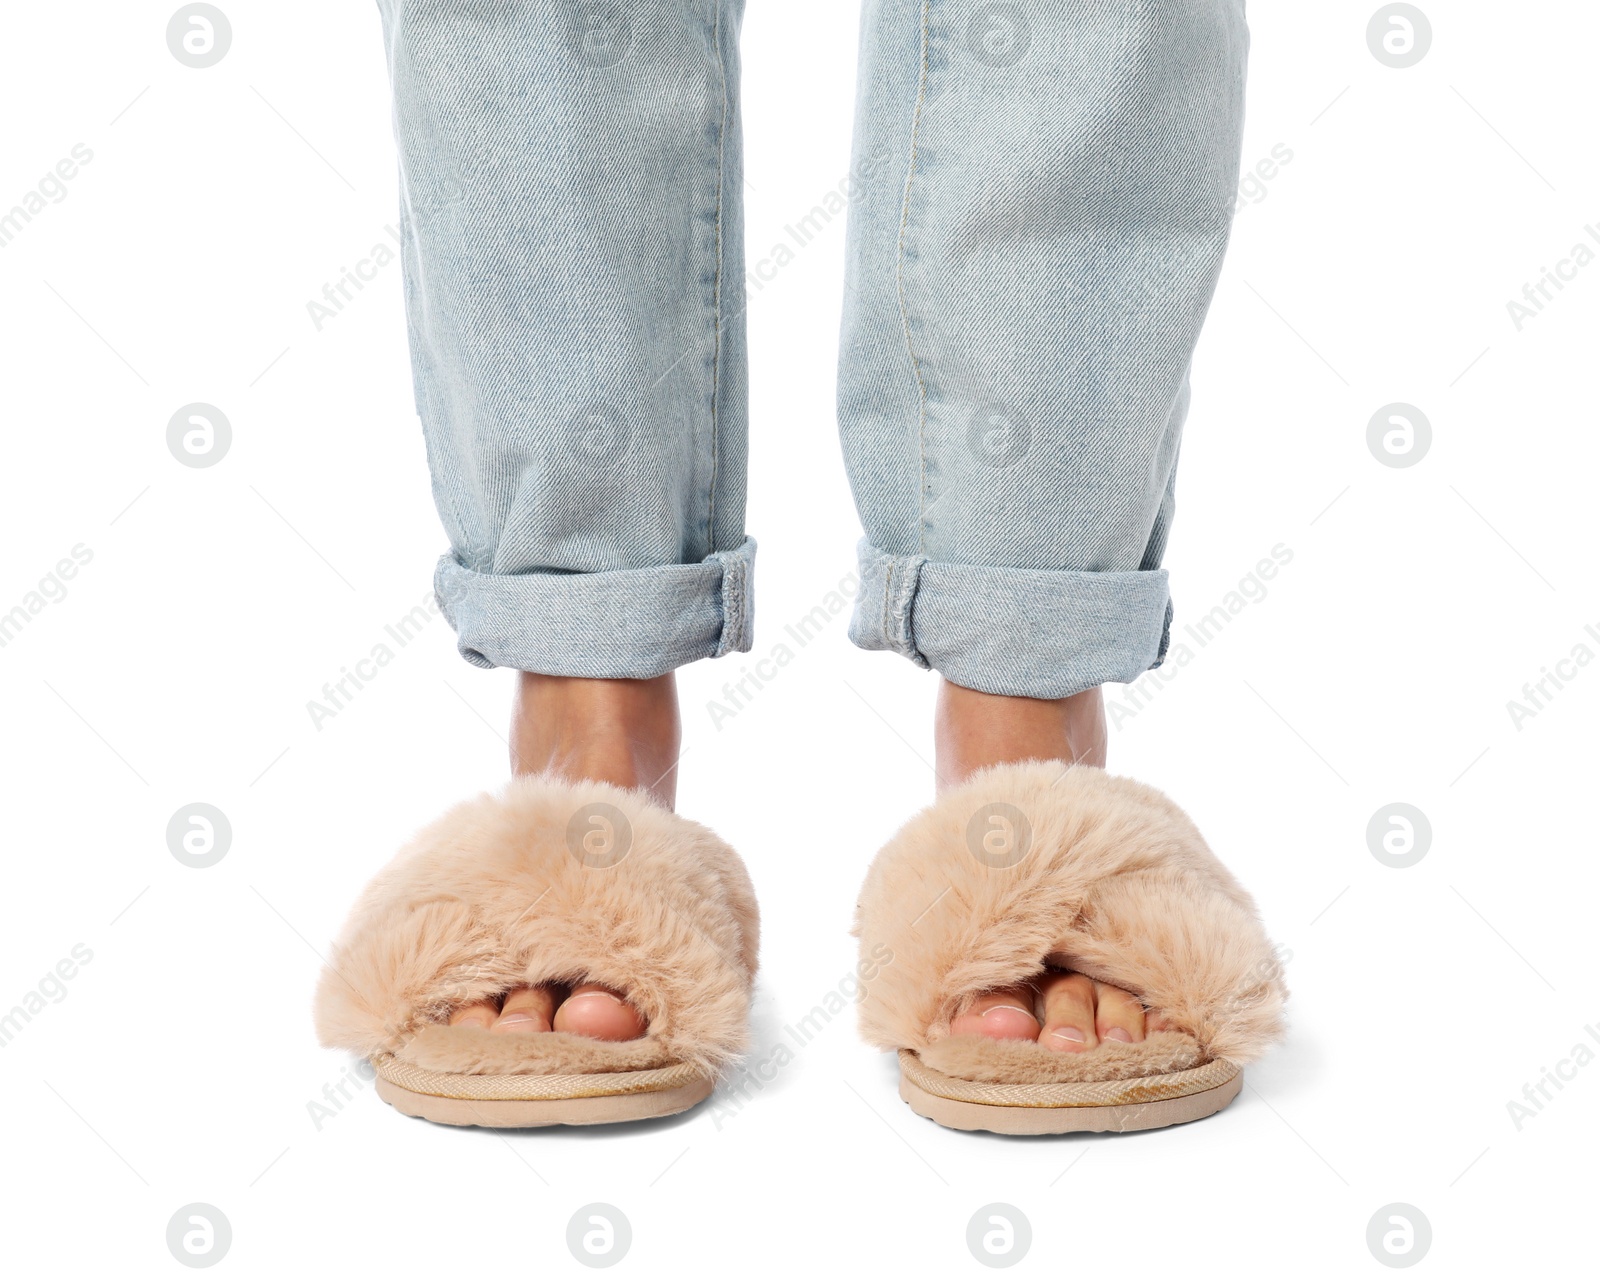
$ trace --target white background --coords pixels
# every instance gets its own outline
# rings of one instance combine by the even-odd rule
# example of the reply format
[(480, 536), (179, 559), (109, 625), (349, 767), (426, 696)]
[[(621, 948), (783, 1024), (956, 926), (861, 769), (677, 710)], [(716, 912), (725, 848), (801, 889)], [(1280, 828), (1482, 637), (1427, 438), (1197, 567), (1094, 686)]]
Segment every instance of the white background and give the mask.
[[(7, 446), (0, 478), (0, 611), (20, 602), (76, 543), (94, 558), (0, 653), (7, 858), (0, 1012), (10, 1011), (78, 944), (93, 957), (3, 1048), (5, 1245), (16, 1266), (176, 1267), (163, 1236), (173, 1211), (199, 1200), (223, 1209), (234, 1232), (225, 1266), (573, 1266), (563, 1233), (575, 1208), (606, 1200), (631, 1219), (631, 1266), (974, 1266), (963, 1234), (976, 1208), (1003, 1199), (1031, 1217), (1031, 1265), (1377, 1268), (1364, 1234), (1378, 1208), (1405, 1201), (1430, 1219), (1433, 1267), (1564, 1264), (1590, 1242), (1600, 1064), (1591, 1064), (1520, 1128), (1506, 1106), (1600, 1026), (1595, 950), (1595, 663), (1519, 731), (1505, 706), (1600, 623), (1593, 545), (1598, 262), (1517, 332), (1505, 305), (1600, 222), (1593, 107), (1594, 5), (1427, 2), (1433, 47), (1412, 69), (1385, 68), (1367, 49), (1372, 3), (1255, 4), (1245, 165), (1283, 144), (1294, 156), (1243, 211), (1198, 358), (1171, 554), (1179, 627), (1214, 605), (1278, 543), (1294, 555), (1267, 591), (1113, 733), (1112, 766), (1169, 790), (1260, 901), (1270, 932), (1291, 953), (1292, 1033), (1226, 1114), (1185, 1128), (1119, 1138), (1016, 1140), (952, 1133), (912, 1116), (894, 1094), (893, 1062), (861, 1045), (845, 1012), (748, 1101), (637, 1129), (510, 1134), (446, 1129), (396, 1116), (368, 1089), (318, 1126), (307, 1108), (350, 1062), (314, 1043), (308, 1004), (323, 952), (360, 885), (416, 826), (502, 775), (511, 673), (468, 668), (439, 619), (319, 732), (305, 706), (424, 595), (441, 545), (412, 401), (397, 265), (318, 333), (305, 305), (381, 240), (395, 216), (393, 153), (377, 15), (373, 5), (224, 0), (234, 45), (210, 70), (181, 66), (164, 42), (171, 4), (15, 5), (0, 60), (0, 207), (16, 202), (81, 141), (94, 159), (0, 254)], [(850, 909), (869, 854), (929, 795), (931, 675), (849, 646), (841, 617), (734, 720), (715, 729), (706, 708), (742, 663), (701, 663), (681, 673), (687, 743), (678, 804), (743, 850), (765, 909), (757, 1026), (765, 1052), (851, 969)], [(752, 304), (752, 530), (760, 541), (758, 653), (851, 572), (857, 527), (835, 441), (832, 400), (844, 236), (834, 226)], [(761, 256), (848, 171), (856, 6), (756, 3), (745, 27), (750, 255)], [(167, 453), (167, 419), (194, 400), (219, 406), (235, 430), (223, 463), (190, 470)], [(1433, 423), (1432, 449), (1412, 468), (1382, 466), (1365, 445), (1368, 418), (1394, 400), (1415, 404)], [(234, 842), (219, 865), (193, 870), (167, 851), (167, 819), (195, 800), (224, 810)], [(1423, 809), (1434, 835), (1425, 860), (1396, 870), (1368, 852), (1368, 818), (1396, 800)]]

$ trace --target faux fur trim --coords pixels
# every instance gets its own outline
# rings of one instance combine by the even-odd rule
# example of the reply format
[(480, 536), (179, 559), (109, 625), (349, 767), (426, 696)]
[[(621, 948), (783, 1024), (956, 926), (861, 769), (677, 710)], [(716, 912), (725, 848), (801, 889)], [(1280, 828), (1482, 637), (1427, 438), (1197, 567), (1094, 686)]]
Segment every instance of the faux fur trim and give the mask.
[(493, 1033), (480, 1029), (431, 1024), (409, 1040), (396, 1055), (400, 1059), (435, 1072), (477, 1074), (586, 1074), (630, 1072), (666, 1067), (673, 1059), (659, 1038), (650, 1036), (626, 1042), (607, 1042), (567, 1033)]
[[(860, 1018), (863, 1037), (880, 1048), (924, 1050), (949, 1034), (949, 1022), (981, 992), (1028, 979), (1049, 962), (1127, 988), (1198, 1041), (1204, 1057), (1243, 1064), (1263, 1053), (1281, 1035), (1285, 990), (1281, 966), (1250, 897), (1210, 851), (1192, 822), (1166, 797), (1149, 786), (1086, 766), (1031, 762), (983, 770), (912, 819), (876, 856), (861, 892), (854, 931), (881, 969), (864, 987)], [(1014, 832), (1026, 820), (1027, 840)]]
[[(591, 781), (574, 785), (526, 776), (456, 807), (425, 829), (370, 882), (348, 920), (318, 985), (314, 1016), (322, 1043), (368, 1055), (398, 1051), (425, 1026), (443, 1022), (457, 1005), (498, 995), (519, 984), (593, 980), (618, 988), (649, 1022), (648, 1033), (673, 1058), (713, 1074), (747, 1049), (750, 989), (757, 966), (758, 910), (746, 869), (733, 851), (706, 828), (659, 807), (638, 793)], [(609, 848), (627, 845), (614, 864), (584, 864), (582, 836), (593, 827), (589, 805), (607, 806), (617, 828)], [(463, 1031), (451, 1045), (476, 1053), (479, 1066), (497, 1062), (487, 1031)]]
[(1073, 1054), (1057, 1052), (1029, 1041), (1006, 1041), (971, 1035), (949, 1036), (928, 1045), (919, 1054), (925, 1064), (951, 1076), (972, 1081), (1023, 1083), (1096, 1082), (1146, 1077), (1194, 1068), (1202, 1063), (1200, 1043), (1193, 1037), (1173, 1030), (1150, 1034), (1145, 1041), (1127, 1044), (1103, 1043), (1088, 1052)]

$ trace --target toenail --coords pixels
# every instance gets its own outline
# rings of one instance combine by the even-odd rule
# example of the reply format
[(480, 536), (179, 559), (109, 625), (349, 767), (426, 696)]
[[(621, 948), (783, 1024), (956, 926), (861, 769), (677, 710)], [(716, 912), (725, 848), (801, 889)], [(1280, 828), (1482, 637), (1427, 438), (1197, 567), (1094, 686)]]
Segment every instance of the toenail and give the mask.
[(597, 997), (610, 998), (617, 1002), (616, 996), (606, 991), (585, 991), (577, 994), (570, 995), (567, 1001), (571, 1001), (579, 998), (588, 997)]
[(1073, 1026), (1062, 1026), (1052, 1030), (1052, 1035), (1072, 1042), (1082, 1042), (1086, 1039), (1083, 1031)]
[(499, 1023), (505, 1024), (510, 1023), (519, 1023), (531, 1021), (533, 1017), (527, 1013), (519, 1012), (514, 1012), (507, 1015), (503, 1015), (499, 1017)]
[(1025, 1010), (1017, 1006), (1009, 1004), (1001, 1004), (990, 1007), (980, 1014), (985, 1017), (996, 1011), (1005, 1010), (1013, 1011), (1026, 1016), (1031, 1020), (1035, 1019), (1032, 1013)]
[(1121, 1027), (1114, 1027), (1106, 1031), (1104, 1036), (1104, 1040), (1126, 1043), (1132, 1043), (1131, 1034), (1125, 1029)]

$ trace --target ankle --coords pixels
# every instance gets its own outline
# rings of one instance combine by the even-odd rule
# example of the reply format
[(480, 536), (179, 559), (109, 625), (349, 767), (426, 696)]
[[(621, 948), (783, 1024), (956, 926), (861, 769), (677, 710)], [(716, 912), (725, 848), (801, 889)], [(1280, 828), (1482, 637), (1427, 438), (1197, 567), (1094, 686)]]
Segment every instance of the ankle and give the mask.
[(1096, 687), (1065, 699), (1049, 700), (986, 694), (941, 681), (935, 715), (936, 781), (940, 790), (964, 781), (973, 773), (991, 765), (1039, 760), (1054, 760), (1105, 767), (1108, 736), (1100, 688)]
[(569, 781), (598, 780), (642, 791), (669, 808), (673, 806), (681, 729), (673, 674), (646, 680), (600, 679), (550, 676), (521, 672), (514, 704), (510, 742), (512, 770), (518, 774), (541, 774)]

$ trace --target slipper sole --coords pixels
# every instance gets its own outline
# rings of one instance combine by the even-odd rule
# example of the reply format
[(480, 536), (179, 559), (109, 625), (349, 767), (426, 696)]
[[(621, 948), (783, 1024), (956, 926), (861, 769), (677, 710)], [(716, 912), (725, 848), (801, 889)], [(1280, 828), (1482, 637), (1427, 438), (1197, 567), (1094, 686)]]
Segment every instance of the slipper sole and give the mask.
[(950, 1129), (987, 1131), (1010, 1135), (1041, 1135), (1080, 1132), (1116, 1132), (1152, 1129), (1199, 1120), (1226, 1108), (1242, 1089), (1242, 1071), (1237, 1065), (1221, 1060), (1190, 1070), (1135, 1079), (1086, 1083), (1009, 1084), (967, 1081), (928, 1068), (912, 1051), (900, 1052), (900, 1096), (914, 1112)]
[(377, 1076), (375, 1087), (380, 1097), (399, 1112), (441, 1124), (501, 1128), (531, 1128), (564, 1125), (592, 1125), (650, 1119), (675, 1115), (702, 1103), (714, 1091), (715, 1081), (682, 1064), (665, 1068), (622, 1073), (538, 1075), (480, 1075), (434, 1072), (385, 1055), (374, 1060)]

